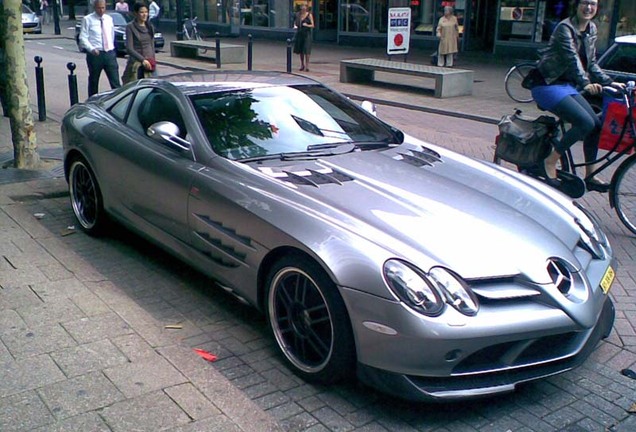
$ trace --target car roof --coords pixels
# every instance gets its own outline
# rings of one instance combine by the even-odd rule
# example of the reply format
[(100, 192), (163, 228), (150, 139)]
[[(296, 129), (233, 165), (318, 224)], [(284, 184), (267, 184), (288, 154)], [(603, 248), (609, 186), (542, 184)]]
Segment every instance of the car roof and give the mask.
[(312, 85), (318, 85), (319, 83), (312, 79), (299, 75), (289, 74), (281, 72), (246, 71), (236, 72), (195, 72), (179, 73), (162, 77), (161, 79), (170, 83), (179, 88), (182, 93), (189, 95), (219, 91), (226, 91), (232, 89), (241, 89), (271, 86)]
[(636, 44), (636, 35), (624, 35), (626, 36), (622, 36), (615, 38), (615, 42), (617, 43), (626, 44)]

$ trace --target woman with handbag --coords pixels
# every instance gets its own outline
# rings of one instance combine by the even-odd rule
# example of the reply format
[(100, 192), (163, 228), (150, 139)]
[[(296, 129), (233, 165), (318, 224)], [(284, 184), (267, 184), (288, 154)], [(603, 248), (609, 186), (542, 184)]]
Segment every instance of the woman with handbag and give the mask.
[(313, 16), (309, 10), (307, 4), (301, 4), (299, 12), (296, 14), (294, 22), (294, 29), (296, 29), (296, 33), (294, 39), (293, 53), (299, 54), (301, 65), (299, 70), (309, 72), (309, 65), (312, 43), (312, 30), (314, 27), (314, 21)]
[(148, 19), (149, 15), (149, 10), (147, 5), (138, 1), (133, 7), (135, 19), (126, 26), (126, 48), (128, 55), (128, 61), (122, 79), (124, 84), (138, 79), (157, 75), (156, 64), (154, 41), (154, 28)]
[[(586, 163), (586, 177), (596, 170), (594, 162), (597, 158), (599, 137), (601, 126), (600, 120), (590, 105), (579, 91), (584, 91), (592, 95), (600, 94), (603, 85), (623, 86), (615, 82), (596, 64), (596, 54), (597, 28), (592, 20), (597, 12), (598, 0), (575, 0), (574, 5), (575, 9), (574, 14), (559, 23), (552, 34), (548, 46), (542, 50), (537, 69), (532, 72), (529, 78), (532, 95), (538, 106), (553, 113), (572, 126), (563, 136), (545, 160), (544, 165), (547, 183), (558, 187), (556, 165), (564, 151), (580, 140), (584, 140), (584, 155)], [(609, 191), (609, 184), (599, 179), (593, 177), (586, 180), (586, 189), (602, 192)]]

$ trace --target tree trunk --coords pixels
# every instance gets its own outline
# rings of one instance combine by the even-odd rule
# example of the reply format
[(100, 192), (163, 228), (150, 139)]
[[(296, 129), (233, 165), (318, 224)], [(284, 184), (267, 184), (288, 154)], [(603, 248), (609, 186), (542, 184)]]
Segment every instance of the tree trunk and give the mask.
[(29, 90), (26, 71), (25, 51), (21, 17), (21, 0), (4, 0), (4, 11), (6, 27), (4, 27), (5, 35), (0, 35), (5, 41), (5, 51), (4, 72), (6, 76), (6, 93), (8, 97), (9, 116), (14, 150), (14, 168), (35, 169), (40, 165), (40, 158), (38, 152), (36, 136), (34, 127), (33, 114), (30, 104)]

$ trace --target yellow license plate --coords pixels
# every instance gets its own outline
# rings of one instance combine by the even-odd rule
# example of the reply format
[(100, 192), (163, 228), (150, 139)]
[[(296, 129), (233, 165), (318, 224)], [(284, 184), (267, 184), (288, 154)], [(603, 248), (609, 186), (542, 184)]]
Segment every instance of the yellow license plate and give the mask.
[(606, 295), (608, 293), (615, 278), (615, 272), (611, 266), (606, 270), (606, 271), (600, 283), (601, 288)]

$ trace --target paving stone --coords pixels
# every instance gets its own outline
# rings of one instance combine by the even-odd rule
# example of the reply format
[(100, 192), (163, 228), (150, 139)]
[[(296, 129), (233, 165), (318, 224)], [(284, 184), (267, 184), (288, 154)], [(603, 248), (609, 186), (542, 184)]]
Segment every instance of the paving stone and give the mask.
[(38, 265), (38, 269), (46, 276), (48, 280), (52, 281), (69, 280), (75, 276), (72, 273), (58, 262), (52, 262), (54, 263), (44, 264)]
[(278, 369), (271, 369), (260, 374), (280, 390), (284, 392), (291, 389), (299, 386), (299, 380), (295, 380), (295, 376), (290, 376), (288, 369), (286, 374), (282, 371)]
[(57, 297), (55, 298), (47, 298), (41, 303), (34, 305), (29, 305), (25, 307), (20, 307), (16, 308), (17, 312), (22, 316), (27, 325), (32, 326), (39, 326), (64, 322), (65, 321), (82, 319), (86, 316), (70, 299)]
[(250, 394), (254, 394), (254, 395), (262, 393), (269, 393), (275, 390), (275, 387), (270, 384), (266, 382), (266, 380), (262, 375), (255, 373), (248, 375), (231, 380), (232, 384), (237, 388), (242, 390), (251, 389)]
[(287, 432), (299, 432), (307, 430), (310, 427), (319, 423), (314, 417), (307, 413), (303, 411), (302, 413), (286, 419), (280, 421), (281, 427)]
[(137, 334), (125, 334), (125, 335), (114, 337), (110, 339), (117, 348), (133, 362), (142, 361), (152, 358), (156, 355), (156, 350), (152, 347), (143, 339)]
[(132, 333), (134, 332), (126, 321), (122, 320), (116, 313), (109, 312), (104, 314), (83, 318), (76, 320), (65, 322), (64, 326), (69, 333), (80, 343), (86, 343), (106, 338), (110, 338)]
[(51, 353), (51, 356), (67, 377), (73, 377), (86, 374), (86, 373), (101, 370), (118, 365), (128, 364), (129, 360), (110, 340), (101, 340), (94, 342), (88, 343)]
[(54, 420), (54, 419), (46, 406), (34, 391), (27, 391), (0, 399), (0, 431), (6, 432), (21, 431), (30, 431), (41, 425), (46, 424)]
[(282, 420), (287, 419), (300, 414), (304, 412), (303, 408), (295, 403), (288, 400), (288, 402), (282, 404), (270, 409), (267, 411), (272, 417), (280, 422)]
[(102, 410), (101, 415), (114, 432), (128, 432), (132, 431), (141, 432), (153, 432), (160, 430), (168, 429), (189, 423), (190, 419), (184, 411), (180, 409), (178, 405), (165, 394), (160, 391), (158, 391), (109, 405)]
[(233, 422), (223, 415), (218, 415), (218, 416), (206, 418), (201, 420), (198, 420), (184, 426), (180, 426), (170, 430), (170, 432), (245, 432), (233, 423)]
[(317, 396), (312, 396), (299, 400), (298, 403), (307, 411), (311, 413), (317, 410), (326, 406), (326, 403), (316, 395)]
[(312, 415), (321, 423), (326, 426), (329, 430), (337, 432), (345, 432), (350, 431), (356, 429), (353, 425), (347, 421), (333, 409), (329, 407), (324, 407), (312, 412)]
[(49, 325), (25, 326), (21, 326), (6, 332), (1, 338), (3, 342), (14, 357), (19, 358), (35, 356), (56, 350), (76, 345), (76, 343), (60, 324), (47, 324)]
[(561, 407), (561, 409), (555, 410), (542, 419), (555, 427), (555, 429), (561, 429), (568, 426), (576, 423), (581, 420), (586, 416), (570, 407)]
[(34, 389), (48, 384), (57, 382), (66, 379), (63, 373), (47, 354), (42, 356), (31, 357), (26, 361), (7, 361), (0, 364), (0, 398), (19, 393), (23, 391)]
[(275, 407), (285, 404), (289, 402), (289, 398), (283, 393), (279, 391), (277, 391), (265, 395), (259, 398), (256, 398), (255, 401), (261, 408), (265, 410), (269, 410)]
[[(13, 284), (14, 280), (9, 283), (5, 283), (0, 272), (0, 320), (2, 320), (3, 311), (14, 309), (21, 307), (26, 307), (30, 305), (35, 306), (42, 304), (42, 300), (32, 291), (28, 285), (21, 285)], [(7, 328), (4, 327), (0, 329), (0, 334)]]
[(69, 418), (60, 420), (34, 430), (31, 432), (111, 432), (111, 430), (96, 412), (89, 412), (91, 413), (83, 414)]
[(276, 392), (279, 390), (275, 386), (265, 380), (258, 384), (248, 387), (242, 389), (248, 397), (254, 400)]
[(197, 389), (190, 383), (185, 383), (172, 387), (166, 388), (164, 391), (178, 404), (180, 408), (188, 414), (188, 416), (194, 420), (199, 420), (208, 417), (217, 416), (221, 414), (220, 410)]
[(184, 376), (167, 361), (156, 353), (153, 357), (140, 361), (118, 365), (104, 370), (105, 374), (120, 391), (127, 397), (133, 397), (186, 382), (187, 380)]
[(110, 381), (100, 372), (93, 372), (88, 374), (39, 388), (38, 392), (44, 401), (57, 418), (61, 419), (74, 416), (107, 406), (115, 402), (123, 399), (124, 397)]

